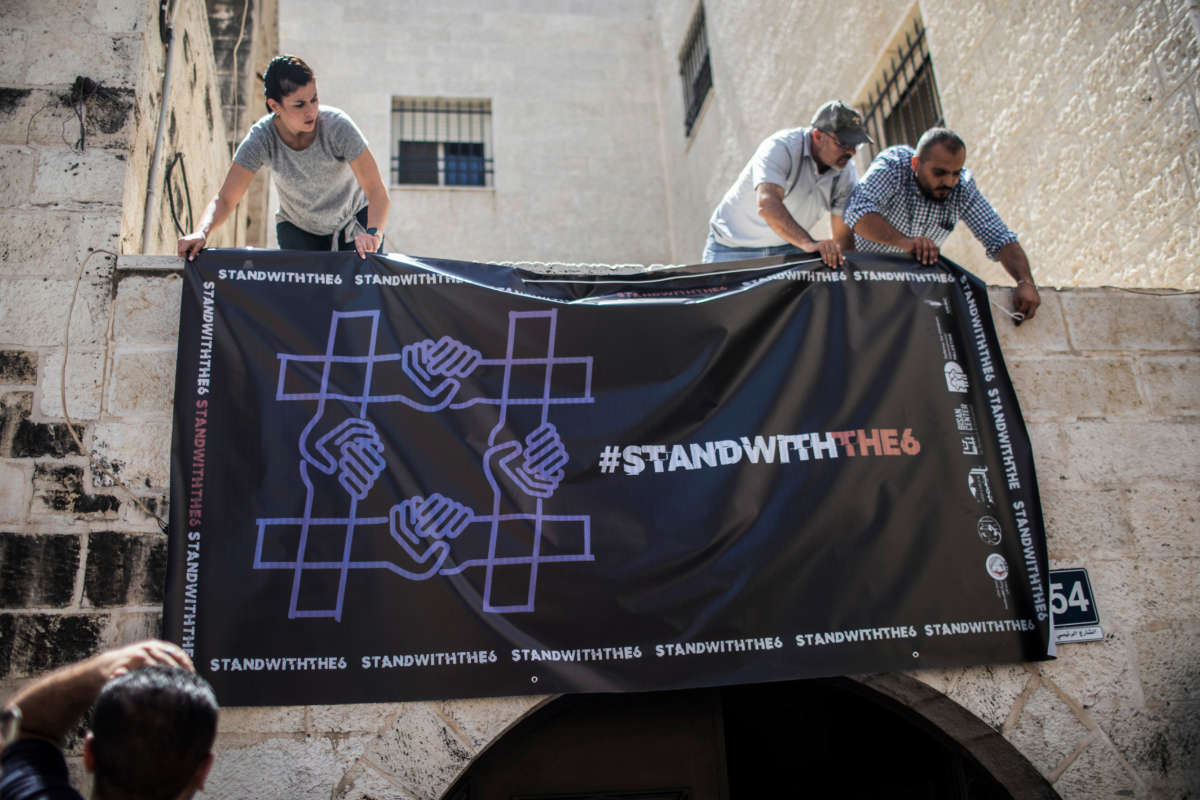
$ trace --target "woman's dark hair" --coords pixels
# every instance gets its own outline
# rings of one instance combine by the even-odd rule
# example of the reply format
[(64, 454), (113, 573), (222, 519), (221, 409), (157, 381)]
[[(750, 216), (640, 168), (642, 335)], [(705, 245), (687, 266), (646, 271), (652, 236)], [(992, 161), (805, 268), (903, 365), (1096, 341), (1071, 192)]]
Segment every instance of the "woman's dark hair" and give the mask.
[[(263, 75), (265, 97), (282, 103), (283, 97), (314, 81), (314, 72), (301, 58), (291, 55), (279, 55), (272, 59)], [(267, 111), (271, 110), (268, 104)]]

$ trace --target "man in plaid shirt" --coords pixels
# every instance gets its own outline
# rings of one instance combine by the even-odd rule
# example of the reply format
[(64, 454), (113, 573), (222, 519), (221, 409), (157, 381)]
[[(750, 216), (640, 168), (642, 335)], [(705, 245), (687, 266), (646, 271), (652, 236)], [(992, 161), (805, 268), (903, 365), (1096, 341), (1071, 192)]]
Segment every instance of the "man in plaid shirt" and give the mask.
[(922, 265), (936, 263), (940, 247), (961, 218), (984, 247), (989, 258), (999, 261), (1017, 282), (1013, 297), (1014, 308), (1026, 319), (1033, 318), (1040, 301), (1027, 258), (1014, 233), (1008, 229), (976, 187), (971, 171), (964, 169), (967, 148), (959, 136), (946, 128), (932, 128), (922, 135), (915, 150), (907, 145), (890, 147), (879, 154), (856, 187), (845, 209), (844, 224), (854, 231), (855, 248), (862, 251), (911, 253)]

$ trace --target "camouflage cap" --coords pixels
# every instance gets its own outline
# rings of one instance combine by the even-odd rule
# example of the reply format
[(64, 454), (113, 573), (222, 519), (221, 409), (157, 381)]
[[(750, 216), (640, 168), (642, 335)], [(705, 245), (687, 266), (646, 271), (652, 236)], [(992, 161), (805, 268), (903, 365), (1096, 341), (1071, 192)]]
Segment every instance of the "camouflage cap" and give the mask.
[(866, 142), (875, 143), (864, 128), (862, 115), (845, 103), (834, 100), (826, 103), (817, 111), (812, 120), (812, 127), (835, 135), (846, 146), (856, 146)]

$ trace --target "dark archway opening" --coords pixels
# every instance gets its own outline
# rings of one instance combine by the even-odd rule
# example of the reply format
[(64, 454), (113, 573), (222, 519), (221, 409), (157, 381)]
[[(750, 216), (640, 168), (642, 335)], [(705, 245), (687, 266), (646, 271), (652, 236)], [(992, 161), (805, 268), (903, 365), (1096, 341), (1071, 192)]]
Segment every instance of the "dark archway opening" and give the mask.
[(861, 681), (839, 678), (648, 693), (562, 696), (537, 709), (481, 754), (444, 797), (449, 800), (713, 800), (773, 797), (870, 797), (992, 800), (1013, 797), (1057, 797), (1056, 793), (1022, 756), (997, 734), (960, 707), (917, 681), (899, 676), (884, 676)]

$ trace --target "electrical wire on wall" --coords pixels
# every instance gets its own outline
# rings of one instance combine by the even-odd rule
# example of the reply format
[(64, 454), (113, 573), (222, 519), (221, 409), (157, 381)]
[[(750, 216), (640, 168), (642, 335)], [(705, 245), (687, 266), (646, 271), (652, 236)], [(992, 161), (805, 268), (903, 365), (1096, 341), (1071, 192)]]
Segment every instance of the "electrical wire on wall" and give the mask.
[[(177, 232), (181, 237), (187, 235), (194, 230), (192, 205), (183, 152), (176, 152), (167, 168), (164, 183), (164, 187), (168, 197), (172, 218)], [(184, 197), (180, 199), (172, 184), (172, 178), (177, 165), (178, 166), (183, 190)], [(181, 199), (186, 203), (186, 229), (181, 222), (177, 205)]]

